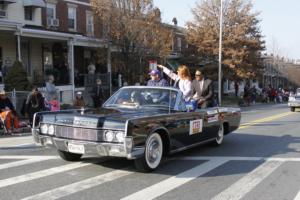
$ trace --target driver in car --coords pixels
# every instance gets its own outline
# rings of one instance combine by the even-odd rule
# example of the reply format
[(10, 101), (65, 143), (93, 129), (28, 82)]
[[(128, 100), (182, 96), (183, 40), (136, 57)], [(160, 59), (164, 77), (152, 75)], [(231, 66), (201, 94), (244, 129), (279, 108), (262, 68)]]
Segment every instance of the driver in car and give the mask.
[(131, 103), (136, 103), (140, 105), (141, 105), (145, 104), (145, 100), (140, 92), (136, 91), (133, 91), (131, 94), (131, 95), (130, 99)]

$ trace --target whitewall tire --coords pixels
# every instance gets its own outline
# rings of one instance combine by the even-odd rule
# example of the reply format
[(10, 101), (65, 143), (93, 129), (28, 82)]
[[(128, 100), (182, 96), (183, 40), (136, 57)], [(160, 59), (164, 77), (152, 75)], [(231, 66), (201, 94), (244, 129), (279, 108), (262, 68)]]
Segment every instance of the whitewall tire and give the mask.
[(148, 136), (148, 137), (145, 144), (145, 149), (144, 156), (135, 160), (135, 164), (136, 168), (140, 171), (147, 172), (155, 170), (160, 164), (162, 159), (163, 153), (163, 143), (161, 137), (158, 133), (153, 133)]

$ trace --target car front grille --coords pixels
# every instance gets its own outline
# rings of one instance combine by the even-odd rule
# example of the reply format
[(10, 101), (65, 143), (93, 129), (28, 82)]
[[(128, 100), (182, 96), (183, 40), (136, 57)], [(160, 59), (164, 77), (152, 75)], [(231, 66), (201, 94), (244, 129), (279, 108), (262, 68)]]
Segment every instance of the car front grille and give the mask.
[(91, 129), (78, 127), (74, 127), (57, 125), (55, 127), (55, 136), (57, 137), (71, 139), (79, 140), (94, 141), (100, 141), (102, 137), (102, 131), (100, 130)]

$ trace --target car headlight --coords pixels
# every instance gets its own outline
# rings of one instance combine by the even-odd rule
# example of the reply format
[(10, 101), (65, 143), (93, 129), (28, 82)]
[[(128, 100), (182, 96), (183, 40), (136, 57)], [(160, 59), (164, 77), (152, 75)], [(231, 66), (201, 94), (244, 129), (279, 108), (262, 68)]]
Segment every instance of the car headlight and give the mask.
[(114, 132), (112, 131), (106, 131), (105, 134), (105, 140), (109, 142), (112, 142), (114, 139)]
[(50, 135), (54, 135), (54, 125), (50, 125), (48, 128), (48, 134)]
[(42, 124), (40, 129), (42, 134), (47, 134), (48, 130), (48, 125), (46, 124)]
[(117, 131), (115, 135), (117, 141), (121, 143), (124, 142), (124, 132), (120, 131)]

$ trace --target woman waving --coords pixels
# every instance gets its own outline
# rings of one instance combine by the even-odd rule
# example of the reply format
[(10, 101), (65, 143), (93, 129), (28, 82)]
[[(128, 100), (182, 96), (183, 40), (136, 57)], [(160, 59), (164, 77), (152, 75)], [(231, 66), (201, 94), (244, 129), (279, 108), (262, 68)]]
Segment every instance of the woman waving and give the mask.
[(178, 70), (177, 71), (178, 74), (175, 73), (170, 70), (166, 67), (162, 65), (158, 65), (158, 67), (162, 69), (165, 74), (175, 81), (175, 87), (180, 87), (178, 88), (182, 91), (183, 95), (185, 101), (188, 102), (192, 99), (192, 84), (190, 72), (187, 66), (183, 65), (179, 66)]

